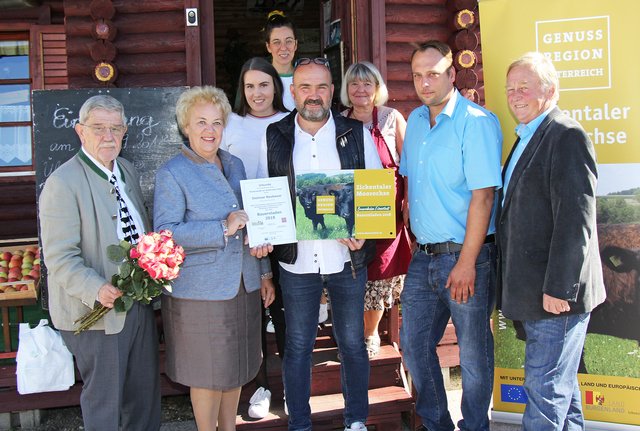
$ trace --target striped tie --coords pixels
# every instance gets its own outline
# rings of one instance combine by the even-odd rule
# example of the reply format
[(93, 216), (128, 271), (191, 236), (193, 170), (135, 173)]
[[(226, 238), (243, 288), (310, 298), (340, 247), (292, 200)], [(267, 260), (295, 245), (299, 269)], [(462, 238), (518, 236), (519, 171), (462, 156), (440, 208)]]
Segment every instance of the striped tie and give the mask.
[(109, 181), (114, 187), (119, 206), (120, 225), (124, 234), (124, 240), (134, 245), (138, 242), (139, 236), (133, 219), (130, 214), (125, 201), (122, 197), (118, 187), (115, 174), (112, 174)]

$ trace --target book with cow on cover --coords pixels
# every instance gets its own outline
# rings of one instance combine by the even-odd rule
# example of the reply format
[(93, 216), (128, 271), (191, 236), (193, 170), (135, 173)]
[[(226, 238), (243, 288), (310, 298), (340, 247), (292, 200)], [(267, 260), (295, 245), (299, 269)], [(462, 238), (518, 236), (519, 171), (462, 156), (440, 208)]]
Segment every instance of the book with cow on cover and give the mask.
[(296, 176), (296, 240), (312, 240), (345, 238), (352, 237), (360, 239), (395, 238), (396, 234), (395, 203), (395, 179), (393, 171), (389, 169), (358, 169), (354, 170), (331, 170), (298, 172)]

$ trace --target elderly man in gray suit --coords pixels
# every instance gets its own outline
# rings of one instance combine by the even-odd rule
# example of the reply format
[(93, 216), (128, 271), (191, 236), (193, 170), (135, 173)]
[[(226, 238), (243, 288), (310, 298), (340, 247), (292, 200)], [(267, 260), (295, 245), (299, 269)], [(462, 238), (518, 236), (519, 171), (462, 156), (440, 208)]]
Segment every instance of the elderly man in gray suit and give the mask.
[(117, 272), (117, 266), (107, 258), (106, 247), (123, 239), (133, 242), (150, 227), (136, 171), (131, 164), (118, 156), (127, 127), (123, 105), (108, 94), (88, 98), (81, 108), (75, 130), (82, 144), (80, 151), (55, 171), (47, 180), (40, 196), (39, 207), (43, 253), (47, 267), (51, 318), (74, 356), (83, 381), (81, 404), (85, 429), (112, 431), (120, 429), (146, 431), (160, 429), (160, 399), (158, 361), (158, 343), (153, 311), (150, 306), (137, 303), (127, 312), (110, 311), (89, 330), (74, 336), (74, 322), (98, 304), (111, 308), (122, 293), (110, 283), (111, 276)]
[(597, 175), (594, 146), (580, 125), (557, 108), (559, 89), (557, 74), (551, 61), (539, 53), (527, 53), (508, 67), (506, 88), (509, 108), (520, 123), (515, 131), (519, 136), (504, 166), (504, 186), (500, 193), (501, 206), (496, 223), (499, 252), (499, 282), (501, 309), (507, 318), (522, 321), (526, 335), (525, 368), (525, 389), (528, 399), (523, 419), (523, 429), (531, 431), (584, 430), (577, 371), (591, 311), (605, 299), (596, 225), (596, 183)]

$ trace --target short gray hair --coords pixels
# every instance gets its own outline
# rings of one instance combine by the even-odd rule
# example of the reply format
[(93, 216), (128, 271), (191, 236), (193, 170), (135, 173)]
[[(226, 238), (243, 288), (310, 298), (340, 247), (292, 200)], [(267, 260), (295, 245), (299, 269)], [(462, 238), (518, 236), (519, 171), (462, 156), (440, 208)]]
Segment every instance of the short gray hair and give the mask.
[(227, 97), (223, 90), (212, 86), (194, 86), (182, 93), (179, 98), (176, 105), (176, 116), (178, 125), (180, 129), (185, 136), (184, 129), (189, 121), (189, 111), (195, 104), (200, 102), (209, 103), (215, 106), (220, 110), (223, 117), (223, 126), (227, 126), (228, 117), (231, 112), (231, 107)]
[(122, 103), (110, 95), (95, 95), (86, 100), (81, 107), (79, 113), (79, 122), (82, 124), (86, 123), (90, 115), (93, 110), (100, 109), (107, 111), (116, 112), (120, 113), (122, 120), (124, 126), (127, 122)]
[(348, 96), (348, 87), (350, 83), (359, 80), (366, 82), (371, 82), (376, 85), (376, 89), (373, 102), (375, 106), (381, 106), (385, 104), (389, 98), (387, 87), (383, 80), (382, 76), (378, 69), (371, 63), (367, 61), (361, 61), (351, 65), (347, 70), (343, 79), (343, 84), (341, 87), (341, 92), (340, 96), (342, 104), (348, 107), (352, 107), (352, 104)]
[(559, 91), (560, 89), (558, 76), (555, 68), (551, 60), (543, 54), (539, 52), (527, 52), (510, 64), (507, 71), (507, 76), (515, 67), (525, 67), (534, 73), (538, 78), (543, 86), (547, 89), (553, 87), (555, 90), (552, 99), (553, 102), (557, 102), (560, 96)]

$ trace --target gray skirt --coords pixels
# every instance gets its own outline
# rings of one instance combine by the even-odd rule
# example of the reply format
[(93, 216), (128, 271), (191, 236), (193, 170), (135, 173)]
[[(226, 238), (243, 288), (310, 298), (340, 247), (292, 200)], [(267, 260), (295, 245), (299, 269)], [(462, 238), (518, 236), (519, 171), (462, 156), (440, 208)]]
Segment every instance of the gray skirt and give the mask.
[(166, 350), (166, 361), (165, 372), (170, 379), (186, 386), (218, 390), (227, 390), (240, 387), (252, 380), (256, 375), (261, 363), (261, 303), (259, 290), (247, 294), (241, 282), (238, 294), (231, 300), (209, 301), (182, 299), (162, 294), (162, 312)]

